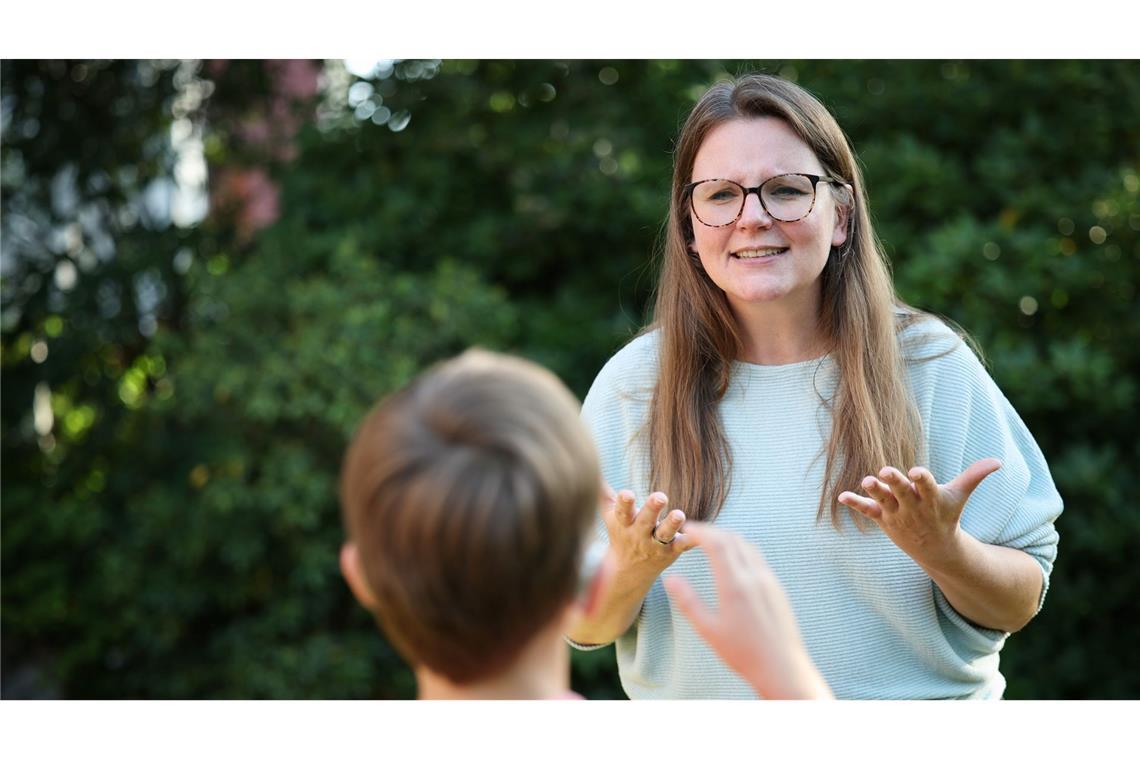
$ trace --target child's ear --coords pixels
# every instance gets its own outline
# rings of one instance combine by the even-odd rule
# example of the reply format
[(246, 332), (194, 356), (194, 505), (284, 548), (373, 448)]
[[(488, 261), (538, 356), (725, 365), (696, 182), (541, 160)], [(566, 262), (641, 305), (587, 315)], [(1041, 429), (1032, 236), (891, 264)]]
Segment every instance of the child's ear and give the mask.
[(354, 543), (348, 541), (342, 545), (339, 558), (341, 572), (352, 592), (361, 605), (370, 611), (375, 612), (379, 605), (367, 583), (359, 559), (359, 554)]

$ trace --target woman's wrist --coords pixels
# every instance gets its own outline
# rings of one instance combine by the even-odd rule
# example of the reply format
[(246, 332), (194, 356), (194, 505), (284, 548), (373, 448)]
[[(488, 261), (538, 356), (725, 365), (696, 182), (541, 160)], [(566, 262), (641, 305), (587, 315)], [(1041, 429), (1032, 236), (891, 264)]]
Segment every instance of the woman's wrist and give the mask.
[(944, 541), (929, 545), (911, 554), (912, 558), (930, 575), (934, 578), (950, 576), (955, 577), (961, 573), (964, 566), (968, 564), (971, 548), (970, 544), (978, 541), (958, 527)]
[(580, 644), (607, 644), (617, 639), (627, 631), (637, 618), (645, 597), (659, 573), (645, 568), (643, 563), (625, 565), (618, 559), (613, 578), (598, 605), (597, 611), (593, 613), (589, 619), (581, 621), (567, 636)]

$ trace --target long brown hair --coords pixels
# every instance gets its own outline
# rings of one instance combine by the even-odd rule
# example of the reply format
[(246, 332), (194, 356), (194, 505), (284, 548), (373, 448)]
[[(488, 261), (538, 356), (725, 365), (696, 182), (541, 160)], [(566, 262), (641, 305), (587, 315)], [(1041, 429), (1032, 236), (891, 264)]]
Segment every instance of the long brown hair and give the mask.
[(828, 184), (838, 203), (848, 209), (848, 237), (842, 246), (832, 249), (821, 275), (822, 297), (818, 324), (839, 371), (839, 386), (830, 404), (833, 423), (817, 517), (823, 516), (829, 503), (832, 522), (838, 529), (842, 510), (836, 499), (842, 490), (856, 490), (861, 478), (887, 464), (908, 468), (920, 457), (921, 421), (908, 386), (897, 331), (924, 315), (896, 298), (887, 259), (871, 225), (862, 175), (849, 141), (831, 114), (814, 96), (795, 84), (771, 75), (755, 74), (713, 85), (693, 108), (683, 126), (675, 150), (671, 198), (653, 321), (645, 331), (660, 329), (659, 368), (647, 426), (650, 454), (650, 482), (691, 518), (713, 520), (727, 497), (732, 463), (717, 408), (728, 387), (732, 365), (743, 349), (741, 334), (725, 295), (703, 270), (689, 248), (693, 235), (686, 190), (699, 147), (712, 129), (730, 120), (769, 117), (781, 118), (815, 153), (828, 175), (848, 185)]

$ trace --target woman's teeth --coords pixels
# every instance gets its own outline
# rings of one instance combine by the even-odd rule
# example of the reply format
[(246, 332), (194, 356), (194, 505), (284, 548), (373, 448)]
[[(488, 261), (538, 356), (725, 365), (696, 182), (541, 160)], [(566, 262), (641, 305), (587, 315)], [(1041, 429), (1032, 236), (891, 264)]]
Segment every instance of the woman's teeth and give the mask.
[(776, 249), (748, 250), (738, 252), (733, 255), (739, 258), (744, 259), (765, 258), (781, 254), (787, 251), (787, 248), (780, 248)]

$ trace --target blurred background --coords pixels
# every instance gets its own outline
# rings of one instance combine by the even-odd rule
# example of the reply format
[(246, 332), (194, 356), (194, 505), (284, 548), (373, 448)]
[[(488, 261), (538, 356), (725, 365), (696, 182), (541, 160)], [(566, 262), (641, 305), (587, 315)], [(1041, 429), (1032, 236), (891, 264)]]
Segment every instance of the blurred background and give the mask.
[[(526, 355), (558, 373), (581, 399), (599, 368), (646, 321), (669, 186), (672, 141), (690, 105), (718, 77), (753, 71), (777, 73), (810, 88), (834, 112), (862, 158), (874, 216), (904, 301), (956, 320), (977, 338), (994, 377), (1039, 440), (1065, 501), (1059, 555), (1043, 613), (1001, 652), (1008, 698), (1140, 698), (1140, 658), (1135, 647), (1140, 569), (1128, 554), (1140, 543), (1140, 514), (1130, 487), (1140, 470), (1137, 399), (1140, 346), (1140, 63), (1106, 61), (54, 61), (8, 60), (2, 63), (2, 264), (0, 285), (2, 452), (0, 487), (0, 681), (4, 698), (411, 698), (414, 679), (343, 585), (336, 557), (342, 534), (335, 486), (343, 449), (367, 407), (432, 362), (474, 344)], [(612, 648), (573, 656), (573, 687), (589, 697), (621, 698)]]

